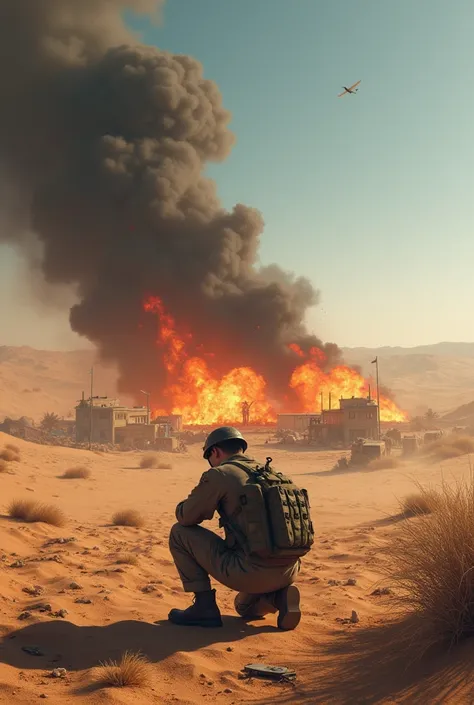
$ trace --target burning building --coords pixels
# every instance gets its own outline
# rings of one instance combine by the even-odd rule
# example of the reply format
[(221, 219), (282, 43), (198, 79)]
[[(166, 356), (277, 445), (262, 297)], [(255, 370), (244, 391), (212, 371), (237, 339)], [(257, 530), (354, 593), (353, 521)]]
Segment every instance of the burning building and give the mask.
[[(250, 402), (253, 423), (274, 423), (278, 411), (316, 411), (320, 392), (332, 391), (334, 398), (367, 395), (367, 383), (358, 373), (342, 364), (339, 348), (309, 333), (304, 322), (309, 308), (317, 304), (320, 296), (309, 281), (273, 266), (260, 267), (257, 253), (264, 228), (263, 217), (254, 209), (239, 203), (229, 212), (220, 204), (214, 182), (205, 175), (209, 163), (222, 161), (229, 155), (234, 139), (229, 127), (230, 117), (216, 84), (204, 77), (201, 64), (189, 56), (172, 54), (140, 43), (124, 24), (124, 9), (151, 14), (159, 4), (156, 0), (4, 0), (0, 5), (2, 109), (0, 113), (0, 175), (6, 196), (1, 204), (5, 227), (0, 229), (0, 237), (17, 248), (31, 265), (38, 292), (45, 291), (62, 305), (65, 286), (77, 297), (70, 311), (71, 328), (94, 343), (102, 359), (118, 363), (120, 392), (135, 395), (148, 388), (155, 413), (182, 415), (184, 424), (239, 423), (244, 400)], [(381, 417), (399, 421), (403, 415), (388, 398), (381, 399)]]

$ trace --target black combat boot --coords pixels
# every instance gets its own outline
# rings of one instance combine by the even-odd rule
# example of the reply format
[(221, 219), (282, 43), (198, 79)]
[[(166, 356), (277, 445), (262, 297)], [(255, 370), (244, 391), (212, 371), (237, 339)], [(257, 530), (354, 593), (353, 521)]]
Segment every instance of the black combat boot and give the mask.
[(300, 594), (298, 588), (293, 585), (280, 590), (273, 594), (273, 602), (279, 613), (277, 620), (278, 628), (282, 630), (292, 630), (296, 628), (301, 620), (300, 601)]
[(203, 592), (195, 593), (193, 604), (185, 610), (173, 609), (169, 613), (168, 618), (172, 623), (185, 626), (197, 626), (214, 628), (223, 626), (221, 615), (216, 602), (215, 589)]

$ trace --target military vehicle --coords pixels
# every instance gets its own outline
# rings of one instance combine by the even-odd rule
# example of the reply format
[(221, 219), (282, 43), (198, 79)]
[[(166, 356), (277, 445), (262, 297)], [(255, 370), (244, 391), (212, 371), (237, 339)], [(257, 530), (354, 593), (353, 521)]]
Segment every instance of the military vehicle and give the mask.
[(385, 442), (362, 439), (358, 439), (351, 445), (351, 456), (350, 463), (351, 465), (364, 466), (371, 462), (371, 461), (386, 455), (386, 449)]
[(418, 448), (418, 438), (414, 434), (409, 436), (404, 436), (402, 439), (402, 455), (410, 455), (416, 452)]
[(434, 442), (438, 440), (442, 437), (443, 433), (439, 430), (434, 430), (436, 431), (429, 431), (425, 432), (424, 437), (424, 444), (428, 444)]

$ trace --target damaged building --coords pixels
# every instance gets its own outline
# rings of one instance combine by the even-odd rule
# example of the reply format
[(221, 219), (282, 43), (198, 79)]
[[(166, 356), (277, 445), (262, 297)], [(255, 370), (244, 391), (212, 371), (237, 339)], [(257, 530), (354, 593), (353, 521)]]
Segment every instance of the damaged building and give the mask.
[(324, 444), (341, 443), (349, 445), (358, 438), (377, 440), (379, 435), (378, 420), (378, 406), (376, 401), (371, 398), (359, 398), (353, 397), (339, 400), (339, 408), (324, 409), (318, 414), (279, 414), (277, 420), (277, 427), (281, 429), (289, 429), (302, 433), (307, 434), (310, 440)]

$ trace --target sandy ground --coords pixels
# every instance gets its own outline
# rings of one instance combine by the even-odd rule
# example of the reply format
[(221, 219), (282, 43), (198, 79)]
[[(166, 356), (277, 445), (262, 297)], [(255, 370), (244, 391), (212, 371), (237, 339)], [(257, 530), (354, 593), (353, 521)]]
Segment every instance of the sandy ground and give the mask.
[[(174, 464), (171, 470), (139, 470), (140, 454), (102, 454), (66, 448), (43, 447), (19, 441), (22, 461), (11, 464), (14, 474), (0, 473), (0, 701), (30, 705), (46, 695), (50, 703), (90, 705), (98, 703), (162, 704), (243, 703), (473, 703), (474, 693), (469, 680), (473, 652), (470, 643), (448, 656), (435, 655), (418, 663), (416, 643), (408, 650), (400, 648), (392, 598), (371, 595), (380, 579), (380, 548), (397, 533), (397, 499), (412, 491), (414, 480), (432, 486), (470, 473), (466, 456), (442, 465), (419, 466), (416, 462), (374, 472), (332, 472), (338, 453), (288, 450), (266, 446), (264, 435), (249, 438), (256, 458), (271, 454), (275, 464), (309, 490), (318, 534), (316, 546), (305, 560), (299, 581), (304, 613), (299, 629), (286, 634), (275, 629), (275, 617), (245, 625), (233, 612), (233, 592), (218, 586), (218, 598), (224, 617), (224, 628), (215, 630), (180, 628), (167, 623), (169, 608), (187, 606), (189, 598), (184, 595), (166, 545), (176, 503), (187, 495), (205, 468), (197, 445), (190, 447), (188, 454), (166, 458)], [(103, 660), (120, 657), (125, 650), (142, 651), (152, 663), (152, 684), (144, 689), (97, 688), (94, 684), (95, 667)], [(69, 520), (65, 528), (15, 522), (5, 515), (7, 504), (15, 497), (52, 502), (65, 512)], [(276, 684), (238, 678), (242, 666), (256, 661), (295, 667), (298, 677), (295, 684)], [(113, 527), (110, 523), (113, 512), (128, 508), (140, 510), (147, 522), (144, 529)], [(88, 480), (63, 480), (57, 476), (76, 464), (89, 467), (92, 474)], [(39, 602), (50, 602), (53, 611), (68, 610), (63, 618), (32, 609)], [(137, 565), (117, 565), (118, 554), (136, 554)], [(68, 669), (66, 679), (53, 679), (47, 676), (56, 666)], [(43, 587), (42, 597), (31, 597), (22, 590), (30, 585)], [(336, 620), (350, 617), (355, 609), (360, 619), (359, 624), (344, 624)], [(21, 648), (37, 646), (42, 655), (32, 656)], [(70, 543), (52, 543), (52, 539), (73, 538)], [(0, 434), (0, 448), (12, 438)], [(18, 620), (23, 611), (30, 610), (31, 618)], [(90, 604), (76, 603), (78, 597), (91, 600)]]

